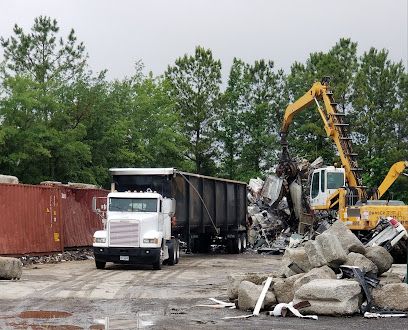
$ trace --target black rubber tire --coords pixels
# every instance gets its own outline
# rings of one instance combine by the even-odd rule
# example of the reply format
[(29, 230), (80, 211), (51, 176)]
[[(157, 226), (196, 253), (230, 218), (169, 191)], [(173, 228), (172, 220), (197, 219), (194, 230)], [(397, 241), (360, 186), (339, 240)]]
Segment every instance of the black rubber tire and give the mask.
[(106, 262), (98, 261), (95, 260), (95, 264), (97, 269), (104, 269), (106, 264)]
[(167, 260), (167, 264), (171, 266), (175, 265), (176, 261), (176, 244), (174, 240), (171, 240), (168, 244), (168, 249), (169, 257)]
[(179, 263), (180, 253), (180, 248), (179, 241), (177, 240), (175, 240), (176, 244), (176, 259), (175, 263), (177, 264)]
[(243, 251), (241, 251), (242, 246), (241, 237), (240, 235), (236, 235), (238, 236), (233, 239), (234, 243), (234, 252), (235, 254), (239, 254)]
[(159, 259), (159, 260), (153, 263), (153, 269), (156, 270), (161, 270), (162, 266), (161, 268), (162, 264), (160, 258)]
[(229, 254), (235, 253), (233, 251), (233, 239), (227, 239), (226, 244), (226, 252)]
[(241, 253), (245, 251), (246, 251), (247, 247), (247, 237), (246, 233), (241, 233)]

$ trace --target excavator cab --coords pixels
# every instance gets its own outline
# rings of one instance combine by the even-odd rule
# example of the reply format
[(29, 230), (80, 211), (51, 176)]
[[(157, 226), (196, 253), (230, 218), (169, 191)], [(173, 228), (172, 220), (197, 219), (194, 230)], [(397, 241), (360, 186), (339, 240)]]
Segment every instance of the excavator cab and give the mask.
[(329, 196), (336, 192), (338, 188), (345, 186), (345, 168), (336, 168), (333, 166), (329, 166), (327, 167), (321, 168), (314, 170), (311, 177), (310, 186), (310, 204), (313, 209), (327, 209), (327, 201)]

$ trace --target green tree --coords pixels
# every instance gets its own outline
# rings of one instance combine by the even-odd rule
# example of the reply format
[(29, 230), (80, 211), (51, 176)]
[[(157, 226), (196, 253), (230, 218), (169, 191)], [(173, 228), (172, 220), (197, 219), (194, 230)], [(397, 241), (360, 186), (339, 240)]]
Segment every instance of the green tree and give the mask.
[(6, 39), (2, 36), (0, 39), (1, 46), (3, 47), (5, 64), (3, 68), (3, 76), (9, 76), (24, 75), (39, 83), (43, 84), (49, 81), (60, 82), (75, 81), (78, 76), (83, 74), (87, 64), (86, 63), (87, 57), (83, 43), (78, 43), (73, 28), (65, 40), (61, 37), (58, 38), (59, 27), (56, 20), (46, 16), (40, 16), (34, 19), (34, 23), (30, 33), (25, 33), (23, 29), (16, 24), (13, 29), (14, 35)]
[[(373, 48), (364, 53), (360, 60), (358, 72), (356, 76), (354, 88), (352, 117), (355, 130), (354, 135), (359, 154), (360, 163), (365, 170), (364, 179), (365, 184), (372, 187), (379, 185), (390, 167), (396, 161), (408, 159), (408, 138), (407, 75), (402, 62), (393, 63), (388, 57), (388, 51)], [(406, 192), (404, 196), (397, 184), (390, 190), (396, 193), (396, 197), (407, 199)], [(400, 183), (407, 188), (407, 182), (401, 179)]]
[(170, 94), (173, 98), (175, 103), (175, 108), (180, 117), (182, 131), (189, 140), (190, 144), (188, 152), (184, 155), (195, 164), (195, 171), (199, 173), (208, 174), (215, 174), (215, 156), (216, 151), (215, 144), (214, 122), (219, 108), (220, 98), (221, 72), (221, 62), (214, 59), (211, 50), (207, 50), (201, 47), (196, 47), (194, 56), (185, 55), (177, 59), (174, 66), (169, 66), (165, 74), (170, 86)]
[(90, 76), (86, 71), (86, 57), (83, 44), (77, 42), (73, 30), (66, 39), (58, 38), (59, 29), (56, 21), (48, 17), (40, 17), (35, 19), (30, 33), (25, 33), (17, 24), (14, 28), (14, 35), (6, 39), (2, 37), (1, 42), (4, 52), (4, 60), (1, 66), (1, 74), (3, 91), (0, 106), (0, 113), (3, 119), (2, 128), (4, 135), (2, 147), (5, 153), (0, 165), (0, 169), (9, 173), (18, 175), (23, 182), (34, 183), (45, 179), (68, 180), (94, 180), (81, 171), (89, 165), (91, 158), (90, 148), (83, 141), (86, 135), (86, 128), (78, 116), (83, 110), (77, 101), (78, 93), (70, 93), (81, 84), (89, 84)]

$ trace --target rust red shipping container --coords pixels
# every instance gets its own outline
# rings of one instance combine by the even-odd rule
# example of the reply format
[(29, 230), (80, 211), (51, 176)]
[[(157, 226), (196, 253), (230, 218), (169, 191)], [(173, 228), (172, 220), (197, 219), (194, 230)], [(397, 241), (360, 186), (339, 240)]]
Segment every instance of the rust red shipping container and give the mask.
[(62, 186), (49, 186), (17, 184), (19, 185), (0, 184), (0, 255), (19, 255), (33, 253), (42, 253), (62, 251), (66, 248), (92, 245), (93, 232), (103, 228), (102, 224), (97, 215), (92, 212), (92, 197), (107, 197), (108, 191), (100, 189), (79, 189)]

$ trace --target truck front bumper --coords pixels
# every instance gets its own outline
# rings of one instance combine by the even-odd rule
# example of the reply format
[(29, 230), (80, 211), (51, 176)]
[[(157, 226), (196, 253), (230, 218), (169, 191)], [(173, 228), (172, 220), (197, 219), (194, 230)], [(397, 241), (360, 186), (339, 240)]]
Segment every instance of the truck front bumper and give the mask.
[(105, 262), (109, 262), (125, 264), (151, 264), (159, 261), (161, 249), (159, 248), (142, 248), (138, 247), (130, 248), (106, 247), (95, 247), (93, 248), (95, 259), (96, 261)]

